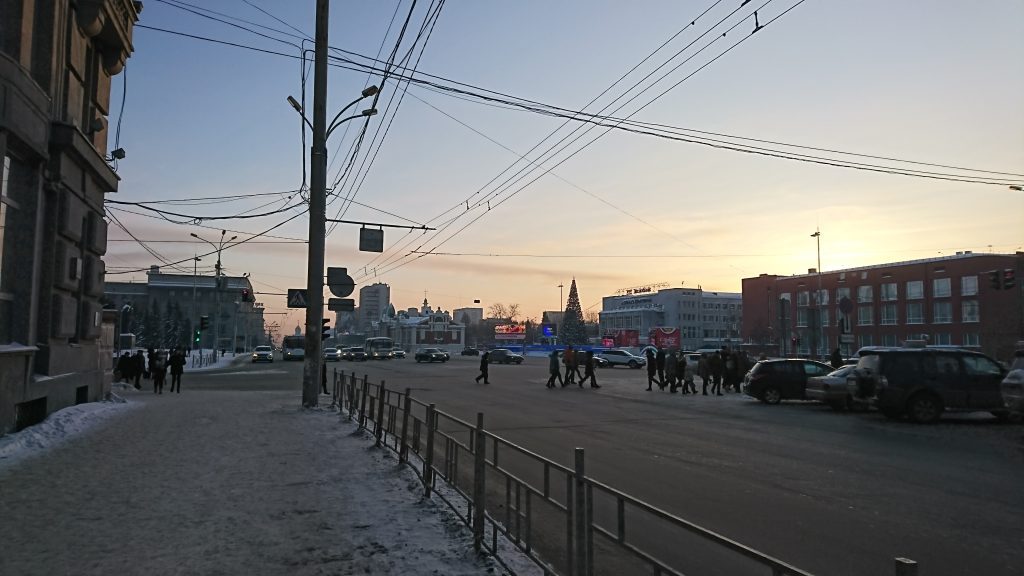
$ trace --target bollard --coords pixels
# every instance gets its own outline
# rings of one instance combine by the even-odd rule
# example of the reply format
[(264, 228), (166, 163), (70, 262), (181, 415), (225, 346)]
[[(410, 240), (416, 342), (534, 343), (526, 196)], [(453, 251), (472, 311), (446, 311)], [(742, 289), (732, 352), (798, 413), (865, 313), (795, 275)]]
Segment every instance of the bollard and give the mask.
[(382, 442), (382, 438), (384, 434), (384, 423), (383, 419), (384, 411), (384, 407), (386, 403), (386, 392), (385, 383), (382, 379), (378, 391), (377, 414), (375, 428), (376, 446), (380, 447)]
[(477, 413), (477, 423), (474, 435), (476, 439), (475, 443), (474, 460), (473, 514), (473, 522), (472, 526), (474, 538), (474, 548), (479, 553), (482, 547), (484, 533), (485, 505), (486, 494), (485, 490), (486, 464), (485, 459), (486, 445), (483, 428), (483, 413)]
[(895, 558), (895, 572), (896, 576), (918, 576), (918, 566), (917, 562), (906, 558)]
[(403, 415), (400, 442), (399, 443), (399, 462), (405, 462), (408, 457), (407, 436), (411, 405), (410, 388), (406, 388), (404, 394)]
[(426, 431), (427, 435), (426, 442), (426, 449), (423, 467), (423, 480), (425, 487), (425, 496), (429, 499), (433, 480), (433, 469), (434, 437), (435, 422), (436, 418), (435, 414), (436, 404), (431, 403), (427, 408), (426, 419)]
[(574, 532), (574, 547), (573, 554), (575, 567), (579, 576), (586, 576), (586, 561), (587, 557), (586, 542), (586, 507), (584, 471), (584, 448), (575, 448), (575, 457), (574, 489), (572, 496), (574, 503), (573, 511), (575, 527)]

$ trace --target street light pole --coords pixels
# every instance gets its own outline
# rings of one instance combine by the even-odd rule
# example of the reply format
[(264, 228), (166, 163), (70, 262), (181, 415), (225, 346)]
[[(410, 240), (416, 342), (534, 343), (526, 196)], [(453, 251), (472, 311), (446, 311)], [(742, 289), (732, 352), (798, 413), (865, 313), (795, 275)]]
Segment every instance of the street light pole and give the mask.
[(818, 288), (815, 301), (817, 312), (816, 325), (814, 328), (814, 354), (821, 356), (818, 337), (822, 331), (821, 312), (821, 297), (822, 283), (820, 257), (820, 230), (816, 227), (816, 232), (810, 236), (816, 238), (817, 250), (817, 268), (816, 268), (818, 283)]
[(222, 230), (221, 236), (217, 244), (203, 238), (194, 233), (189, 234), (193, 237), (207, 243), (213, 247), (217, 254), (217, 261), (215, 265), (215, 283), (214, 287), (215, 301), (215, 306), (213, 322), (214, 332), (214, 339), (212, 349), (215, 355), (217, 347), (219, 344), (219, 326), (220, 304), (220, 279), (222, 275), (221, 254), (224, 244), (235, 240), (237, 236), (233, 236), (229, 239), (225, 239), (226, 230)]
[[(194, 259), (193, 287), (189, 326), (191, 327), (193, 334), (189, 334), (190, 342), (195, 331), (195, 324), (197, 320), (196, 309), (196, 292), (197, 270), (197, 263), (201, 260), (196, 253)], [(200, 344), (200, 355), (202, 355), (201, 341)]]

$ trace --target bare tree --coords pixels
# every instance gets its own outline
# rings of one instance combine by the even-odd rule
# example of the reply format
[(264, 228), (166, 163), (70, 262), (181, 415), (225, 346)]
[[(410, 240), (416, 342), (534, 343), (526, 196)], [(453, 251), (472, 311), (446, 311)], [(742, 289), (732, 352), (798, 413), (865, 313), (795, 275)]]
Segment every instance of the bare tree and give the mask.
[(497, 302), (492, 304), (487, 308), (491, 318), (500, 319), (509, 319), (509, 312), (507, 308), (504, 304), (498, 303)]
[(585, 322), (589, 324), (598, 324), (600, 319), (598, 311), (587, 311), (584, 315)]
[(506, 311), (508, 319), (514, 322), (516, 317), (520, 315), (520, 307), (518, 303), (507, 304)]

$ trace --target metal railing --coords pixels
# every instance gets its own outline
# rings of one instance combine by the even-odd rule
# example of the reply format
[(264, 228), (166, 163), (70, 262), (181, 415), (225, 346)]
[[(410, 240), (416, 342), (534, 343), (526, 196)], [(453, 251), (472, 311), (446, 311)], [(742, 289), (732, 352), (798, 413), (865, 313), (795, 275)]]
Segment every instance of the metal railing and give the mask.
[[(425, 497), (437, 496), (472, 530), (475, 550), (492, 554), (503, 565), (499, 535), (531, 559), (546, 575), (591, 576), (598, 574), (643, 574), (680, 576), (684, 573), (761, 574), (776, 576), (812, 576), (807, 572), (651, 505), (586, 475), (584, 449), (575, 448), (573, 468), (564, 466), (484, 430), (484, 415), (478, 412), (475, 424), (460, 419), (412, 397), (408, 388), (400, 392), (388, 388), (385, 382), (371, 384), (366, 377), (334, 369), (332, 403), (344, 417), (373, 434), (376, 444), (394, 451), (402, 463), (412, 464), (409, 458), (417, 458)], [(911, 560), (896, 558), (896, 576), (917, 576), (917, 564)], [(438, 490), (438, 478), (447, 486)]]

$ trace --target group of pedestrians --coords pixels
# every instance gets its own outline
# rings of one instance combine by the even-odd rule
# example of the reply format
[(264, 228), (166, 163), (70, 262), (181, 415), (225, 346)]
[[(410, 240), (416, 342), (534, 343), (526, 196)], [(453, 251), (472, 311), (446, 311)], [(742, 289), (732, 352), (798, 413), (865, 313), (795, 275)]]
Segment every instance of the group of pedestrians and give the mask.
[(686, 355), (673, 350), (646, 348), (645, 353), (647, 372), (648, 391), (652, 391), (654, 384), (664, 391), (667, 387), (670, 393), (697, 394), (694, 376), (699, 376), (702, 381), (702, 395), (709, 395), (708, 387), (711, 386), (710, 395), (723, 395), (723, 390), (731, 390), (737, 393), (742, 392), (742, 379), (752, 364), (744, 352), (732, 351), (724, 347), (716, 352), (701, 354), (695, 367), (687, 360)]
[[(597, 383), (595, 370), (596, 362), (592, 351), (577, 351), (570, 345), (565, 348), (560, 362), (565, 365), (565, 377), (561, 374), (558, 350), (553, 350), (549, 356), (549, 368), (550, 376), (546, 386), (550, 388), (556, 388), (555, 381), (563, 388), (575, 383), (581, 388), (589, 380), (591, 388), (601, 388)], [(583, 369), (583, 375), (579, 372), (581, 365)]]
[(153, 380), (153, 393), (162, 394), (168, 372), (171, 376), (170, 391), (180, 393), (181, 379), (186, 361), (185, 354), (181, 349), (173, 348), (169, 351), (150, 348), (145, 353), (141, 350), (137, 350), (134, 355), (126, 351), (119, 357), (115, 368), (118, 373), (118, 380), (133, 384), (136, 389), (141, 389), (140, 380), (144, 378)]

